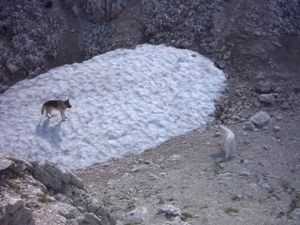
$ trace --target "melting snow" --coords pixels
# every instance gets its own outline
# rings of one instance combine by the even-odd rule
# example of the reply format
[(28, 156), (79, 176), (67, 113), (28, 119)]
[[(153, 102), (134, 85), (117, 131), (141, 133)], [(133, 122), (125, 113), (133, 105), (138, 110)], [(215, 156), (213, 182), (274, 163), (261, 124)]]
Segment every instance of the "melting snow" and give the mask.
[[(178, 49), (161, 45), (155, 46), (146, 44), (138, 46), (135, 50), (120, 49), (100, 55), (82, 63), (77, 63), (56, 68), (33, 79), (20, 81), (0, 96), (0, 152), (16, 152), (42, 163), (46, 160), (53, 161), (69, 169), (76, 169), (85, 167), (97, 162), (102, 162), (114, 157), (120, 157), (130, 154), (137, 154), (157, 145), (173, 136), (183, 134), (194, 129), (201, 129), (213, 118), (209, 115), (215, 110), (213, 99), (217, 99), (224, 86), (225, 77), (222, 71), (216, 68), (210, 60), (193, 51)], [(41, 115), (41, 108), (44, 102), (52, 99), (70, 99), (71, 109), (67, 109), (65, 113), (68, 119), (62, 123), (59, 111), (53, 111), (54, 117), (47, 119), (45, 115)]]

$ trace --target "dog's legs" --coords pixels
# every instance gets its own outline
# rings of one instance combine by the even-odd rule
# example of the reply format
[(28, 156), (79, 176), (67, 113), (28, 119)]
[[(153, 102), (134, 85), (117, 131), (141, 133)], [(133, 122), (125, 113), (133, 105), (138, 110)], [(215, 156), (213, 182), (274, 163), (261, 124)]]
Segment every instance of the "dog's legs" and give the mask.
[(64, 114), (63, 110), (59, 110), (61, 115), (62, 120), (65, 120), (66, 118), (64, 115)]
[(63, 112), (61, 110), (60, 112), (62, 120), (65, 120), (63, 114)]
[[(48, 118), (49, 119), (55, 115), (53, 115), (51, 114), (52, 110), (53, 109), (47, 110), (46, 108), (46, 115)], [(50, 115), (50, 116), (49, 117), (49, 115)]]
[(50, 116), (52, 117), (55, 116), (51, 114), (51, 113), (53, 109), (52, 107), (49, 111)]
[[(54, 115), (51, 114), (51, 113), (48, 113), (46, 115), (49, 119), (54, 116)], [(48, 114), (50, 114), (48, 115)], [(49, 116), (50, 115), (50, 116)]]
[(67, 119), (69, 117), (66, 117), (63, 111), (64, 118)]
[(69, 118), (65, 116), (65, 111), (63, 110), (62, 112), (65, 119)]

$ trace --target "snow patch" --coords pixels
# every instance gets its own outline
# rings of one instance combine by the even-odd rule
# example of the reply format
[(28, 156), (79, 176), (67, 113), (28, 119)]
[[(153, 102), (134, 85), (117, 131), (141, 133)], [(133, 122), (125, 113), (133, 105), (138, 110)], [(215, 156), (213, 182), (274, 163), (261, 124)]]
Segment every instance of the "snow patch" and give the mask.
[[(224, 86), (225, 77), (223, 72), (215, 67), (211, 61), (195, 52), (161, 45), (156, 46), (145, 44), (139, 46), (135, 49), (120, 49), (100, 55), (82, 63), (76, 63), (56, 68), (33, 79), (28, 79), (17, 83), (0, 96), (0, 152), (15, 152), (41, 162), (45, 160), (55, 162), (68, 169), (76, 169), (86, 167), (97, 162), (102, 162), (114, 157), (122, 157), (129, 154), (138, 154), (163, 142), (173, 136), (181, 135), (194, 129), (201, 129), (213, 118), (209, 115), (215, 111), (213, 100), (218, 98)], [(65, 113), (68, 119), (62, 123), (59, 111), (53, 111), (54, 117), (49, 119), (41, 115), (41, 108), (44, 102), (53, 99), (70, 99), (71, 109), (67, 109)]]

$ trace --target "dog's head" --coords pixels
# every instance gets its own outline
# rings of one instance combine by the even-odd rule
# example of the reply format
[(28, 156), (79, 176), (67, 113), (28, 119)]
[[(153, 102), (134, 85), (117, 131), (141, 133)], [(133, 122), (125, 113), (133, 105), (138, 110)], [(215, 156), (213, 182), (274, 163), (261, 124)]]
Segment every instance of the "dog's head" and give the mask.
[(65, 100), (64, 103), (67, 108), (71, 108), (72, 107), (69, 102), (69, 98), (68, 100)]

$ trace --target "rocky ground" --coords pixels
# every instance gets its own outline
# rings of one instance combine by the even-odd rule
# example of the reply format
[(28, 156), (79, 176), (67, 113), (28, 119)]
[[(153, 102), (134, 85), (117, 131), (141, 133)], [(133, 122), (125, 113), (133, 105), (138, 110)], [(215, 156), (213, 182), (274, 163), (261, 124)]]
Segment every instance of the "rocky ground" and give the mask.
[[(28, 7), (35, 2), (42, 5), (40, 16), (49, 21), (49, 25), (39, 29), (48, 29), (56, 24), (56, 28), (49, 31), (55, 38), (46, 39), (48, 44), (40, 43), (47, 51), (56, 49), (56, 53), (49, 57), (37, 57), (44, 61), (39, 64), (29, 61), (27, 67), (20, 63), (25, 55), (45, 54), (46, 50), (33, 46), (38, 49), (28, 54), (29, 50), (21, 48), (30, 44), (23, 45), (20, 38), (26, 35), (43, 41), (27, 30), (28, 23), (16, 30), (13, 18), (22, 18), (25, 8), (19, 7), (19, 13), (9, 14), (18, 4), (4, 8), (3, 4), (10, 4), (1, 2), (1, 47), (4, 53), (1, 57), (1, 87), (3, 91), (18, 80), (59, 65), (73, 61), (78, 61), (120, 47), (133, 47), (139, 43), (165, 44), (196, 51), (208, 57), (227, 73), (228, 83), (222, 99), (216, 102), (216, 120), (203, 131), (196, 130), (182, 136), (174, 138), (142, 154), (115, 160), (73, 172), (83, 180), (87, 191), (114, 215), (120, 224), (282, 224), (299, 224), (300, 216), (300, 157), (299, 153), (300, 137), (297, 129), (300, 121), (299, 112), (300, 79), (299, 75), (300, 47), (300, 1), (224, 0), (204, 1), (132, 1), (63, 1), (59, 2), (49, 0), (44, 2), (28, 1)], [(224, 160), (223, 140), (218, 131), (218, 124), (224, 124), (236, 134), (237, 147), (231, 158)], [(259, 112), (265, 112), (265, 120), (258, 122), (250, 118)], [(51, 48), (46, 47), (52, 42)]]

